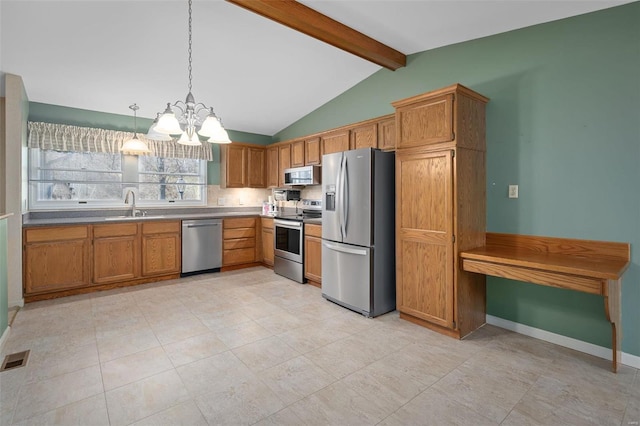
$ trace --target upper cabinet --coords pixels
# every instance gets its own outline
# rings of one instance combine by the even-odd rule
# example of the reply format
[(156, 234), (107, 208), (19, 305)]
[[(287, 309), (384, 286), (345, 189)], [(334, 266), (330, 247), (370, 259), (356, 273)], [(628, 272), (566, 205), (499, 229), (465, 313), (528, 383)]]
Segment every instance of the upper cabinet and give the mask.
[(243, 188), (247, 187), (258, 188), (267, 188), (267, 175), (266, 150), (264, 146), (236, 143), (227, 145), (221, 145), (221, 187), (226, 188)]
[(300, 167), (305, 165), (305, 144), (304, 140), (299, 140), (301, 141), (296, 141), (291, 144), (291, 167)]
[(370, 123), (365, 125), (353, 128), (350, 132), (350, 149), (357, 149), (370, 147), (373, 148), (377, 148), (378, 143), (377, 138), (377, 123)]
[(320, 137), (312, 137), (304, 140), (305, 150), (305, 165), (320, 165), (322, 159), (321, 144)]
[(278, 160), (279, 158), (278, 186), (280, 187), (284, 186), (284, 170), (291, 167), (291, 144), (286, 144), (278, 147), (279, 151)]
[(393, 115), (388, 118), (381, 120), (377, 123), (378, 139), (378, 148), (384, 150), (396, 150), (396, 133), (395, 116)]
[(266, 170), (267, 166), (266, 159), (266, 150), (262, 147), (247, 147), (247, 186), (251, 188), (267, 188), (267, 175)]
[(278, 187), (279, 183), (279, 150), (278, 146), (271, 146), (266, 149), (266, 153), (267, 157), (266, 161), (267, 163), (267, 188), (273, 188)]
[(401, 106), (396, 109), (396, 124), (399, 137), (397, 144), (398, 149), (437, 143), (454, 141), (455, 137), (453, 130), (453, 107), (454, 93), (447, 93), (433, 97), (427, 96), (408, 105)]
[(332, 153), (345, 151), (349, 150), (350, 146), (349, 133), (350, 135), (349, 129), (342, 129), (336, 131), (325, 134), (321, 136), (321, 148), (323, 154), (328, 154)]

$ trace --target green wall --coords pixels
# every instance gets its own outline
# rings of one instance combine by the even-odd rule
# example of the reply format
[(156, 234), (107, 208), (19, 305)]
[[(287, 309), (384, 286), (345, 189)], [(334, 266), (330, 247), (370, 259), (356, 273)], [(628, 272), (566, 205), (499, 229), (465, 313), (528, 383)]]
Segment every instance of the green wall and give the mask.
[[(383, 69), (274, 136), (275, 140), (285, 140), (393, 112), (390, 102), (459, 82), (490, 98), (487, 110), (487, 231), (627, 242), (632, 243), (632, 263), (623, 280), (623, 351), (640, 357), (640, 249), (640, 77), (640, 2), (602, 11), (432, 50), (409, 56), (407, 67), (394, 72)], [(610, 326), (605, 319), (602, 297), (489, 277), (487, 293), (488, 314), (610, 348), (611, 336)], [(507, 198), (508, 184), (519, 184), (520, 198)]]
[(6, 219), (0, 219), (0, 338), (3, 334), (8, 326), (8, 290), (7, 267), (7, 228)]
[[(134, 124), (133, 115), (125, 115), (106, 113), (48, 104), (34, 102), (30, 102), (29, 109), (29, 121), (55, 123), (87, 127), (91, 127), (124, 131), (134, 131)], [(270, 136), (227, 129), (231, 140), (262, 145), (267, 145), (273, 141)], [(207, 184), (219, 184), (220, 178), (220, 150), (218, 145), (212, 144), (214, 161), (208, 162)], [(137, 120), (139, 132), (146, 133), (153, 120), (139, 116)]]

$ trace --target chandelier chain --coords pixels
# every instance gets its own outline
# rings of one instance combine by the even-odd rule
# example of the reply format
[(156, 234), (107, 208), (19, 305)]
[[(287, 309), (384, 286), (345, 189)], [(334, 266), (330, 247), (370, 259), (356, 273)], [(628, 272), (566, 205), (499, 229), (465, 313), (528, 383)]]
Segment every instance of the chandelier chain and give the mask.
[(188, 28), (189, 26), (188, 33), (189, 38), (188, 41), (188, 63), (189, 85), (189, 93), (193, 92), (192, 91), (192, 0), (189, 0), (188, 3), (189, 7), (188, 8)]

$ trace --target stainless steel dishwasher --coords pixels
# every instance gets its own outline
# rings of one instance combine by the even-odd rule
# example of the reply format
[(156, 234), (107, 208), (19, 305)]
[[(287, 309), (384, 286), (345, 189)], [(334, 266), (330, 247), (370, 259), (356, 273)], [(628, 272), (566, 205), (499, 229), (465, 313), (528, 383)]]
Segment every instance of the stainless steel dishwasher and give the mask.
[(222, 264), (222, 219), (200, 219), (196, 220), (182, 220), (182, 274), (187, 274), (213, 270), (221, 268)]

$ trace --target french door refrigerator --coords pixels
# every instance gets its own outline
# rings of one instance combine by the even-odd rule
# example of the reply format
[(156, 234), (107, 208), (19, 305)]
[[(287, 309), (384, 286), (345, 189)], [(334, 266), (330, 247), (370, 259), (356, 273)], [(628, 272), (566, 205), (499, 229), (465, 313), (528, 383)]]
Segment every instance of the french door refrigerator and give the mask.
[(366, 148), (323, 155), (322, 164), (323, 209), (322, 214), (322, 295), (326, 299), (369, 317), (375, 317), (395, 309), (395, 153)]

